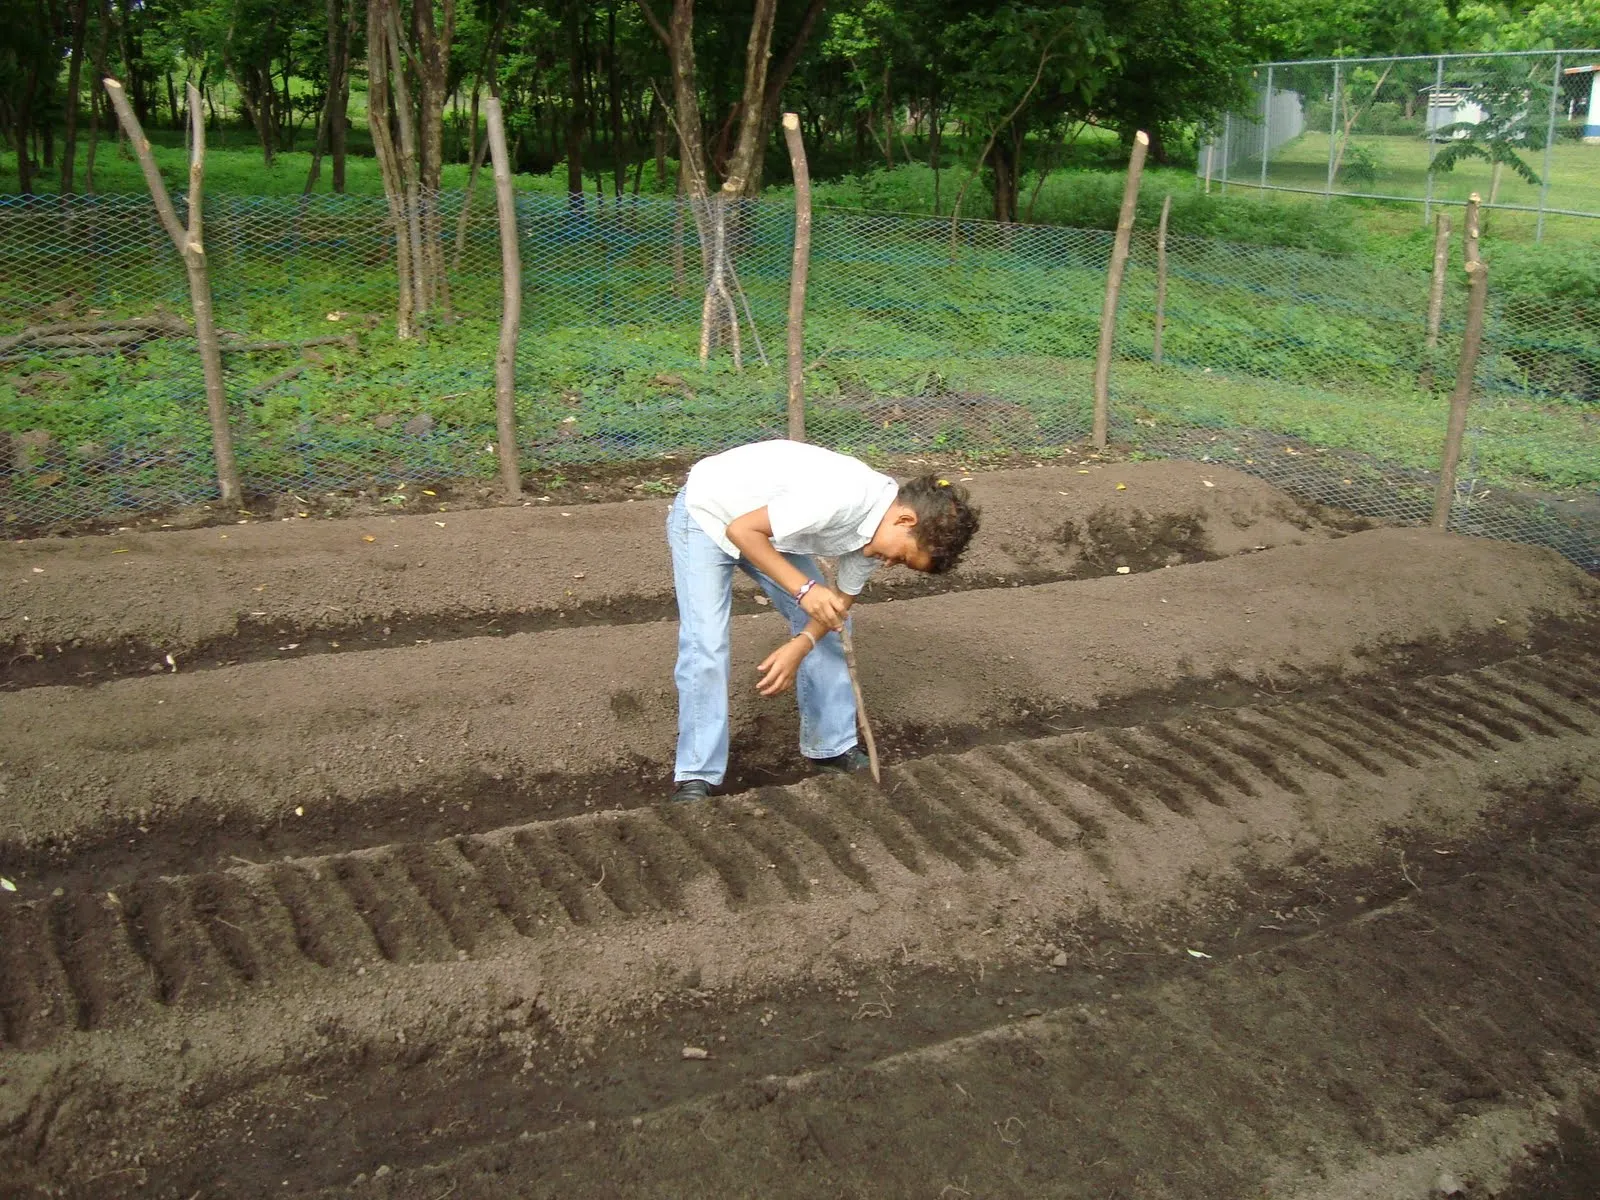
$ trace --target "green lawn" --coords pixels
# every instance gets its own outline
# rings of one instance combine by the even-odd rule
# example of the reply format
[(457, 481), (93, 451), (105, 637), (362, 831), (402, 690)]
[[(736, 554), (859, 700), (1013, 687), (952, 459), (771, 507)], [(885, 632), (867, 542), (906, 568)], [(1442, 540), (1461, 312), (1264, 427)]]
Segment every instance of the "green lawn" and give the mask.
[[(1547, 235), (1558, 225), (1576, 239), (1600, 245), (1600, 146), (1559, 139), (1551, 148), (1547, 208), (1596, 213), (1595, 218), (1547, 218)], [(1429, 143), (1416, 135), (1355, 135), (1350, 138), (1350, 149), (1366, 151), (1374, 165), (1372, 178), (1351, 179), (1348, 169), (1342, 169), (1333, 189), (1337, 196), (1373, 194), (1422, 198), (1427, 195)], [(1308, 131), (1273, 152), (1268, 161), (1268, 186), (1303, 188), (1320, 194), (1326, 187), (1330, 137), (1326, 131)], [(1486, 203), (1491, 193), (1492, 167), (1480, 158), (1463, 160), (1451, 171), (1434, 173), (1433, 196), (1442, 201), (1463, 202), (1475, 191)], [(1542, 189), (1503, 169), (1496, 201), (1500, 204), (1538, 206)], [(1490, 218), (1496, 236), (1523, 236), (1531, 231), (1537, 215), (1529, 213), (1499, 213)], [(1259, 180), (1259, 158), (1238, 163), (1230, 172), (1230, 180), (1254, 186)], [(1524, 152), (1523, 158), (1537, 175), (1544, 176), (1544, 152)], [(1388, 210), (1406, 213), (1412, 222), (1422, 222), (1421, 206), (1409, 205)], [(1247, 196), (1254, 188), (1229, 189)], [(1220, 178), (1212, 186), (1220, 191)]]

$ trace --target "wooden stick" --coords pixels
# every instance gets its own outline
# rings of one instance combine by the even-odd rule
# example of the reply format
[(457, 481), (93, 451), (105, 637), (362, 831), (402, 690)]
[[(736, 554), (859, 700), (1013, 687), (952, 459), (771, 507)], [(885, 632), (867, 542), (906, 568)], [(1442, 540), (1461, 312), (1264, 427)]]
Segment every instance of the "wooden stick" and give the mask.
[(122, 331), (133, 331), (159, 333), (167, 332), (182, 335), (191, 334), (190, 328), (175, 316), (153, 316), (119, 319), (85, 320), (30, 326), (16, 334), (0, 337), (0, 353), (42, 338), (79, 334), (88, 335)]
[(515, 358), (520, 326), (522, 275), (511, 167), (499, 97), (492, 95), (487, 100), (486, 111), (500, 230), (503, 278), (503, 309), (499, 343), (496, 356), (497, 453), (506, 500), (518, 500), (521, 496), (515, 421)]
[(1124, 271), (1128, 257), (1139, 187), (1149, 142), (1148, 134), (1138, 130), (1134, 140), (1108, 273), (1094, 377), (1093, 445), (1103, 451), (1107, 441), (1109, 402), (1109, 368), (1114, 339), (1117, 306)]
[(243, 495), (228, 424), (225, 385), (202, 230), (203, 172), (205, 141), (204, 115), (198, 90), (192, 83), (187, 87), (192, 131), (188, 197), (189, 221), (187, 229), (180, 224), (146, 138), (121, 84), (109, 76), (103, 81), (121, 125), (135, 151), (161, 222), (184, 262), (195, 320), (195, 332), (202, 363), (220, 497), (224, 503), (237, 503)]
[(807, 289), (812, 219), (809, 169), (797, 114), (790, 112), (782, 116), (782, 125), (792, 165), (795, 187), (796, 224), (788, 312), (787, 345), (787, 375), (788, 437), (795, 441), (805, 441), (804, 362), (804, 312)]
[(874, 737), (859, 680), (859, 673), (851, 633), (846, 625), (838, 631), (856, 703), (858, 718), (867, 747), (870, 770), (875, 783), (881, 785), (881, 770)]
[(1167, 234), (1172, 198), (1170, 193), (1165, 196), (1159, 220), (1157, 240), (1157, 286), (1152, 358), (1153, 366), (1162, 366), (1167, 280)]
[(1434, 527), (1442, 530), (1448, 527), (1454, 495), (1456, 473), (1459, 462), (1477, 361), (1479, 356), (1485, 319), (1487, 291), (1487, 269), (1479, 253), (1479, 194), (1471, 193), (1466, 210), (1464, 255), (1469, 283), (1467, 316), (1455, 387), (1450, 399), (1450, 411), (1432, 522)]
[[(881, 772), (876, 745), (859, 680), (859, 672), (853, 642), (848, 622), (836, 632), (838, 632), (856, 704), (858, 721), (867, 747), (870, 769), (874, 782), (881, 785)], [(823, 562), (824, 580), (828, 587), (836, 589), (836, 563), (831, 560)]]
[(1448, 263), (1448, 247), (1451, 225), (1448, 215), (1441, 211), (1437, 216), (1432, 275), (1426, 329), (1424, 362), (1419, 379), (1419, 388), (1426, 391), (1432, 389), (1435, 373), (1435, 360), (1442, 319), (1442, 313)]

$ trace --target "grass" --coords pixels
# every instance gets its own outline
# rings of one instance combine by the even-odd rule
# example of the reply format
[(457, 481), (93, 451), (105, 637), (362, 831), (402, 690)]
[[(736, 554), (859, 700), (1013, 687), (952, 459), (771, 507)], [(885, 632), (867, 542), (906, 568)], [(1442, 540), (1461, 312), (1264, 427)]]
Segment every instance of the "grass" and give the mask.
[[(1367, 202), (1203, 192), (1187, 169), (1149, 170), (1121, 313), (1113, 391), (1117, 427), (1130, 436), (1177, 428), (1262, 430), (1424, 472), (1436, 463), (1446, 409), (1439, 391), (1417, 388), (1431, 240), (1412, 210)], [(1034, 197), (1035, 219), (1073, 228), (966, 226), (952, 262), (947, 219), (933, 217), (933, 172), (916, 164), (820, 183), (808, 325), (811, 424), (820, 440), (864, 453), (1045, 448), (1084, 435), (1106, 260), (1122, 184), (1120, 173), (1083, 164), (1049, 174)], [(232, 420), (245, 478), (263, 491), (355, 487), (406, 479), (493, 475), (493, 364), (500, 291), (493, 207), (480, 191), (461, 270), (452, 278), (458, 322), (432, 328), (421, 345), (393, 337), (394, 282), (381, 229), (381, 188), (371, 159), (350, 160), (350, 195), (297, 203), (309, 155), (283, 154), (269, 174), (252, 146), (211, 152), (207, 216), (218, 316), (224, 327), (252, 337), (293, 339), (358, 328), (361, 349), (319, 348), (297, 377), (266, 387), (294, 355), (228, 356)], [(570, 214), (562, 171), (521, 177), (525, 300), (517, 411), (530, 467), (708, 450), (781, 431), (784, 382), (779, 356), (792, 232), (785, 188), (773, 188), (738, 251), (739, 272), (775, 363), (735, 374), (723, 356), (701, 369), (695, 353), (699, 300), (672, 294), (670, 208), (658, 202)], [(0, 367), (0, 429), (47, 431), (51, 442), (0, 486), (0, 516), (13, 528), (128, 509), (156, 509), (210, 495), (212, 484), (200, 373), (192, 349), (169, 341), (132, 356), (34, 359)], [(1501, 212), (1489, 227), (1495, 310), (1470, 426), (1472, 471), (1493, 487), (1569, 492), (1600, 487), (1600, 442), (1591, 416), (1600, 386), (1600, 247), (1561, 229), (1542, 246), (1506, 242)], [(71, 220), (45, 205), (0, 210), (0, 330), (54, 315), (147, 314), (154, 304), (187, 313), (183, 276), (153, 221), (135, 166), (104, 146), (97, 171), (104, 192), (126, 191)], [(1153, 367), (1153, 227), (1162, 194), (1175, 197), (1164, 367)], [(1439, 387), (1448, 386), (1461, 320), (1461, 284), (1451, 281)], [(170, 184), (180, 186), (185, 158), (176, 143), (157, 150)], [(962, 211), (988, 211), (980, 178)], [(939, 188), (946, 211), (961, 173), (949, 170)], [(455, 197), (446, 196), (445, 228), (453, 238)], [(1121, 151), (1099, 143), (1079, 163)], [(464, 183), (465, 167), (452, 166), (446, 187)], [(405, 424), (423, 415), (432, 426), (409, 434)]]
[[(946, 223), (827, 211), (818, 214), (808, 324), (811, 425), (820, 441), (865, 453), (1044, 448), (1083, 436), (1109, 237), (1100, 231), (969, 229), (952, 263)], [(253, 337), (295, 339), (356, 327), (360, 349), (318, 348), (298, 377), (272, 384), (294, 354), (228, 355), (232, 419), (245, 478), (264, 491), (371, 486), (382, 481), (492, 475), (493, 369), (499, 286), (493, 221), (483, 209), (453, 289), (458, 322), (431, 328), (425, 344), (399, 343), (392, 330), (393, 283), (371, 201), (326, 199), (308, 207), (281, 201), (220, 202), (208, 228), (221, 324)], [(1113, 403), (1122, 428), (1257, 429), (1426, 471), (1436, 462), (1446, 408), (1440, 394), (1417, 389), (1425, 271), (1287, 249), (1252, 249), (1196, 239), (1174, 240), (1164, 367), (1151, 366), (1154, 301), (1147, 243), (1136, 253), (1121, 314)], [(525, 320), (519, 356), (518, 428), (532, 467), (708, 450), (781, 431), (784, 385), (781, 361), (735, 373), (723, 355), (703, 369), (695, 357), (698, 299), (672, 295), (670, 206), (573, 216), (561, 198), (532, 196), (523, 204)], [(210, 470), (200, 373), (191, 347), (164, 341), (137, 355), (64, 359), (41, 356), (0, 370), (0, 427), (49, 432), (51, 442), (11, 482), (0, 509), (15, 528), (55, 515), (158, 508), (210, 494)], [(1501, 348), (1487, 359), (1471, 424), (1476, 474), (1498, 488), (1583, 489), (1600, 483), (1600, 445), (1583, 406), (1527, 392), (1529, 362), (1600, 358), (1600, 339), (1517, 363)], [(12, 292), (77, 298), (73, 313), (146, 313), (155, 297), (177, 312), (186, 306), (181, 276), (155, 237), (114, 245), (97, 261), (51, 243), (63, 225), (47, 208), (18, 237), (32, 253), (13, 257)], [(741, 236), (740, 276), (774, 357), (787, 298), (789, 223), (783, 208), (765, 208)], [(1442, 358), (1452, 362), (1460, 312), (1453, 308)], [(3, 306), (0, 319), (19, 323), (32, 310)]]

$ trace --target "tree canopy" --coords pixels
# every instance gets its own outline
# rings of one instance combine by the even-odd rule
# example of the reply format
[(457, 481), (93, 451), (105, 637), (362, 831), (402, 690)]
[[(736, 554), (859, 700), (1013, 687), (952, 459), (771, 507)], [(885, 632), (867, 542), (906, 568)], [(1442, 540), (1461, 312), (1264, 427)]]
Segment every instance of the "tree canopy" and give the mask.
[(948, 138), (984, 152), (996, 217), (1011, 221), (1026, 214), (1019, 181), (1048, 168), (1085, 127), (1149, 132), (1157, 162), (1243, 95), (1247, 65), (1266, 57), (1420, 53), (1600, 43), (1600, 0), (1549, 0), (1533, 5), (1468, 4), (1455, 0), (1331, 0), (1319, 5), (1261, 0), (477, 0), (0, 0), (13, 35), (0, 48), (0, 126), (17, 157), (19, 190), (32, 191), (45, 171), (61, 191), (93, 187), (92, 160), (80, 164), (79, 135), (111, 128), (99, 78), (118, 76), (146, 128), (181, 128), (184, 84), (197, 83), (213, 121), (249, 130), (265, 159), (292, 147), (316, 151), (308, 184), (342, 190), (350, 130), (358, 153), (393, 142), (396, 186), (403, 187), (411, 140), (419, 194), (438, 186), (440, 164), (481, 156), (480, 98), (500, 96), (518, 169), (545, 172), (564, 164), (570, 191), (671, 190), (681, 167), (685, 192), (752, 194), (787, 167), (775, 126), (780, 106), (798, 112), (817, 170), (825, 174), (921, 159), (937, 171), (949, 164)]

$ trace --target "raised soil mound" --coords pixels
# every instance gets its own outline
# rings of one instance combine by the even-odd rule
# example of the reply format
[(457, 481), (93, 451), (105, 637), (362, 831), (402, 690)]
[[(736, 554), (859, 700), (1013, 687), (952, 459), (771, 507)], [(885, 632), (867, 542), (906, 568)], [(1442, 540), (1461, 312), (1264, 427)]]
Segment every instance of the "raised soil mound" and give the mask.
[(1415, 530), (1358, 531), (1249, 482), (1198, 467), (1017, 472), (974, 480), (988, 513), (981, 550), (947, 592), (886, 576), (856, 618), (864, 688), (885, 748), (885, 781), (805, 775), (796, 762), (793, 701), (756, 698), (750, 672), (782, 632), (751, 597), (736, 620), (735, 772), (727, 795), (683, 806), (663, 802), (674, 729), (671, 604), (658, 503), (304, 523), (10, 546), (0, 556), (15, 656), (0, 696), (0, 1194), (85, 1196), (847, 1196), (1426, 1197), (1449, 1171), (1468, 1197), (1592, 1196), (1600, 1167), (1600, 655), (1600, 585), (1548, 552)]

